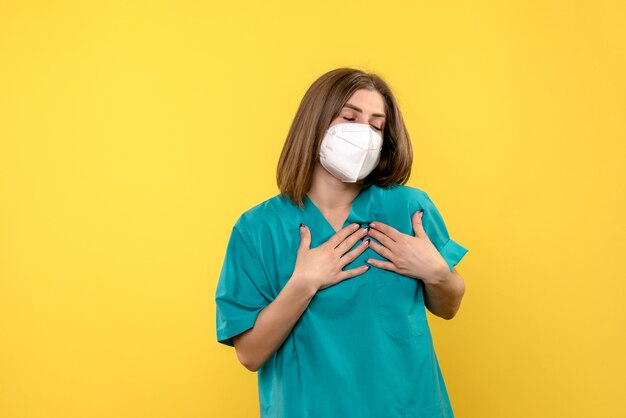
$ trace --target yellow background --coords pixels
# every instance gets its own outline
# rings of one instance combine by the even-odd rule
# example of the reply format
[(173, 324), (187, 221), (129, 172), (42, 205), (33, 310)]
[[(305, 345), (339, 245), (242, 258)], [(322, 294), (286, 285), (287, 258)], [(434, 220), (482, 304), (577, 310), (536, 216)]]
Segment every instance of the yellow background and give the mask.
[(275, 168), (286, 133), (305, 90), (322, 73), (340, 66), (354, 66), (382, 74), (395, 90), (412, 138), (415, 156), (411, 185), (427, 191), (442, 212), (452, 237), (470, 250), (458, 267), (468, 286), (459, 315), (450, 322), (429, 315), (439, 359), (457, 417), (626, 417), (626, 268), (624, 263), (626, 222), (626, 9), (624, 1), (374, 1), (352, 2), (48, 1), (0, 1), (0, 418), (80, 417), (153, 418), (258, 417), (256, 376), (238, 363), (234, 351), (215, 342), (214, 292), (230, 229), (241, 212), (276, 194)]

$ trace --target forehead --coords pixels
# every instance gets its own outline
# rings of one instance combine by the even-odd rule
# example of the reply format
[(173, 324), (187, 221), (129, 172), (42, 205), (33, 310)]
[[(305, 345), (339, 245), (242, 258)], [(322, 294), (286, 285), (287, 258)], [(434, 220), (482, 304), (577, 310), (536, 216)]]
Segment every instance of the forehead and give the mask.
[(383, 96), (379, 92), (375, 90), (359, 89), (353, 93), (347, 101), (344, 107), (360, 109), (367, 114), (376, 114), (384, 116), (385, 112), (385, 104)]

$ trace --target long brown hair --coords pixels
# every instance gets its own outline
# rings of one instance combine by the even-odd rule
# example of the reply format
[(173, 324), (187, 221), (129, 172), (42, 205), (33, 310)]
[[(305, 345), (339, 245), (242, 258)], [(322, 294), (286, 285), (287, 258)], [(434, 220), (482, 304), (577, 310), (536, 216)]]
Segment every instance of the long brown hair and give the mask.
[(386, 121), (384, 125), (383, 142), (380, 161), (375, 169), (363, 181), (363, 185), (375, 184), (382, 187), (406, 183), (410, 176), (413, 156), (410, 138), (395, 98), (390, 87), (380, 76), (357, 69), (344, 67), (332, 70), (319, 77), (309, 88), (302, 99), (289, 131), (281, 153), (277, 169), (277, 183), (282, 196), (287, 196), (299, 206), (303, 208), (303, 200), (311, 185), (314, 167), (319, 158), (319, 151), (322, 140), (330, 124), (338, 115), (345, 104), (355, 91), (362, 89), (378, 91), (384, 97)]

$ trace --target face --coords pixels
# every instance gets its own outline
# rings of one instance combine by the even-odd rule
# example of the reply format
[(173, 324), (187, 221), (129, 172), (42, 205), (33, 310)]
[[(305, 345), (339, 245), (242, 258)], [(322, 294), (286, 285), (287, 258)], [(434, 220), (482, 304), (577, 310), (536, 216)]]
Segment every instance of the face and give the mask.
[(354, 92), (352, 96), (349, 98), (337, 117), (330, 124), (330, 126), (340, 123), (358, 123), (369, 124), (375, 132), (376, 132), (383, 138), (383, 133), (385, 122), (385, 108), (383, 96), (376, 90), (371, 91), (366, 89), (361, 89)]

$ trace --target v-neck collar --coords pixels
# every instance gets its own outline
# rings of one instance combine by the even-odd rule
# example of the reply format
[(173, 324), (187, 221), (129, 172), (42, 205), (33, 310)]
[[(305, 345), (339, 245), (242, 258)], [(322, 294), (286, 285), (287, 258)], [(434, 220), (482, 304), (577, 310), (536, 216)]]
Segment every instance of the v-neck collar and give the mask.
[[(349, 213), (342, 227), (343, 228), (354, 222), (361, 223), (362, 221), (357, 219), (356, 213), (358, 213), (360, 201), (364, 199), (369, 193), (373, 186), (372, 184), (362, 187), (356, 197), (352, 201)], [(320, 222), (326, 226), (333, 234), (338, 232), (333, 227), (321, 211), (305, 193), (303, 200), (306, 210), (318, 217)]]

